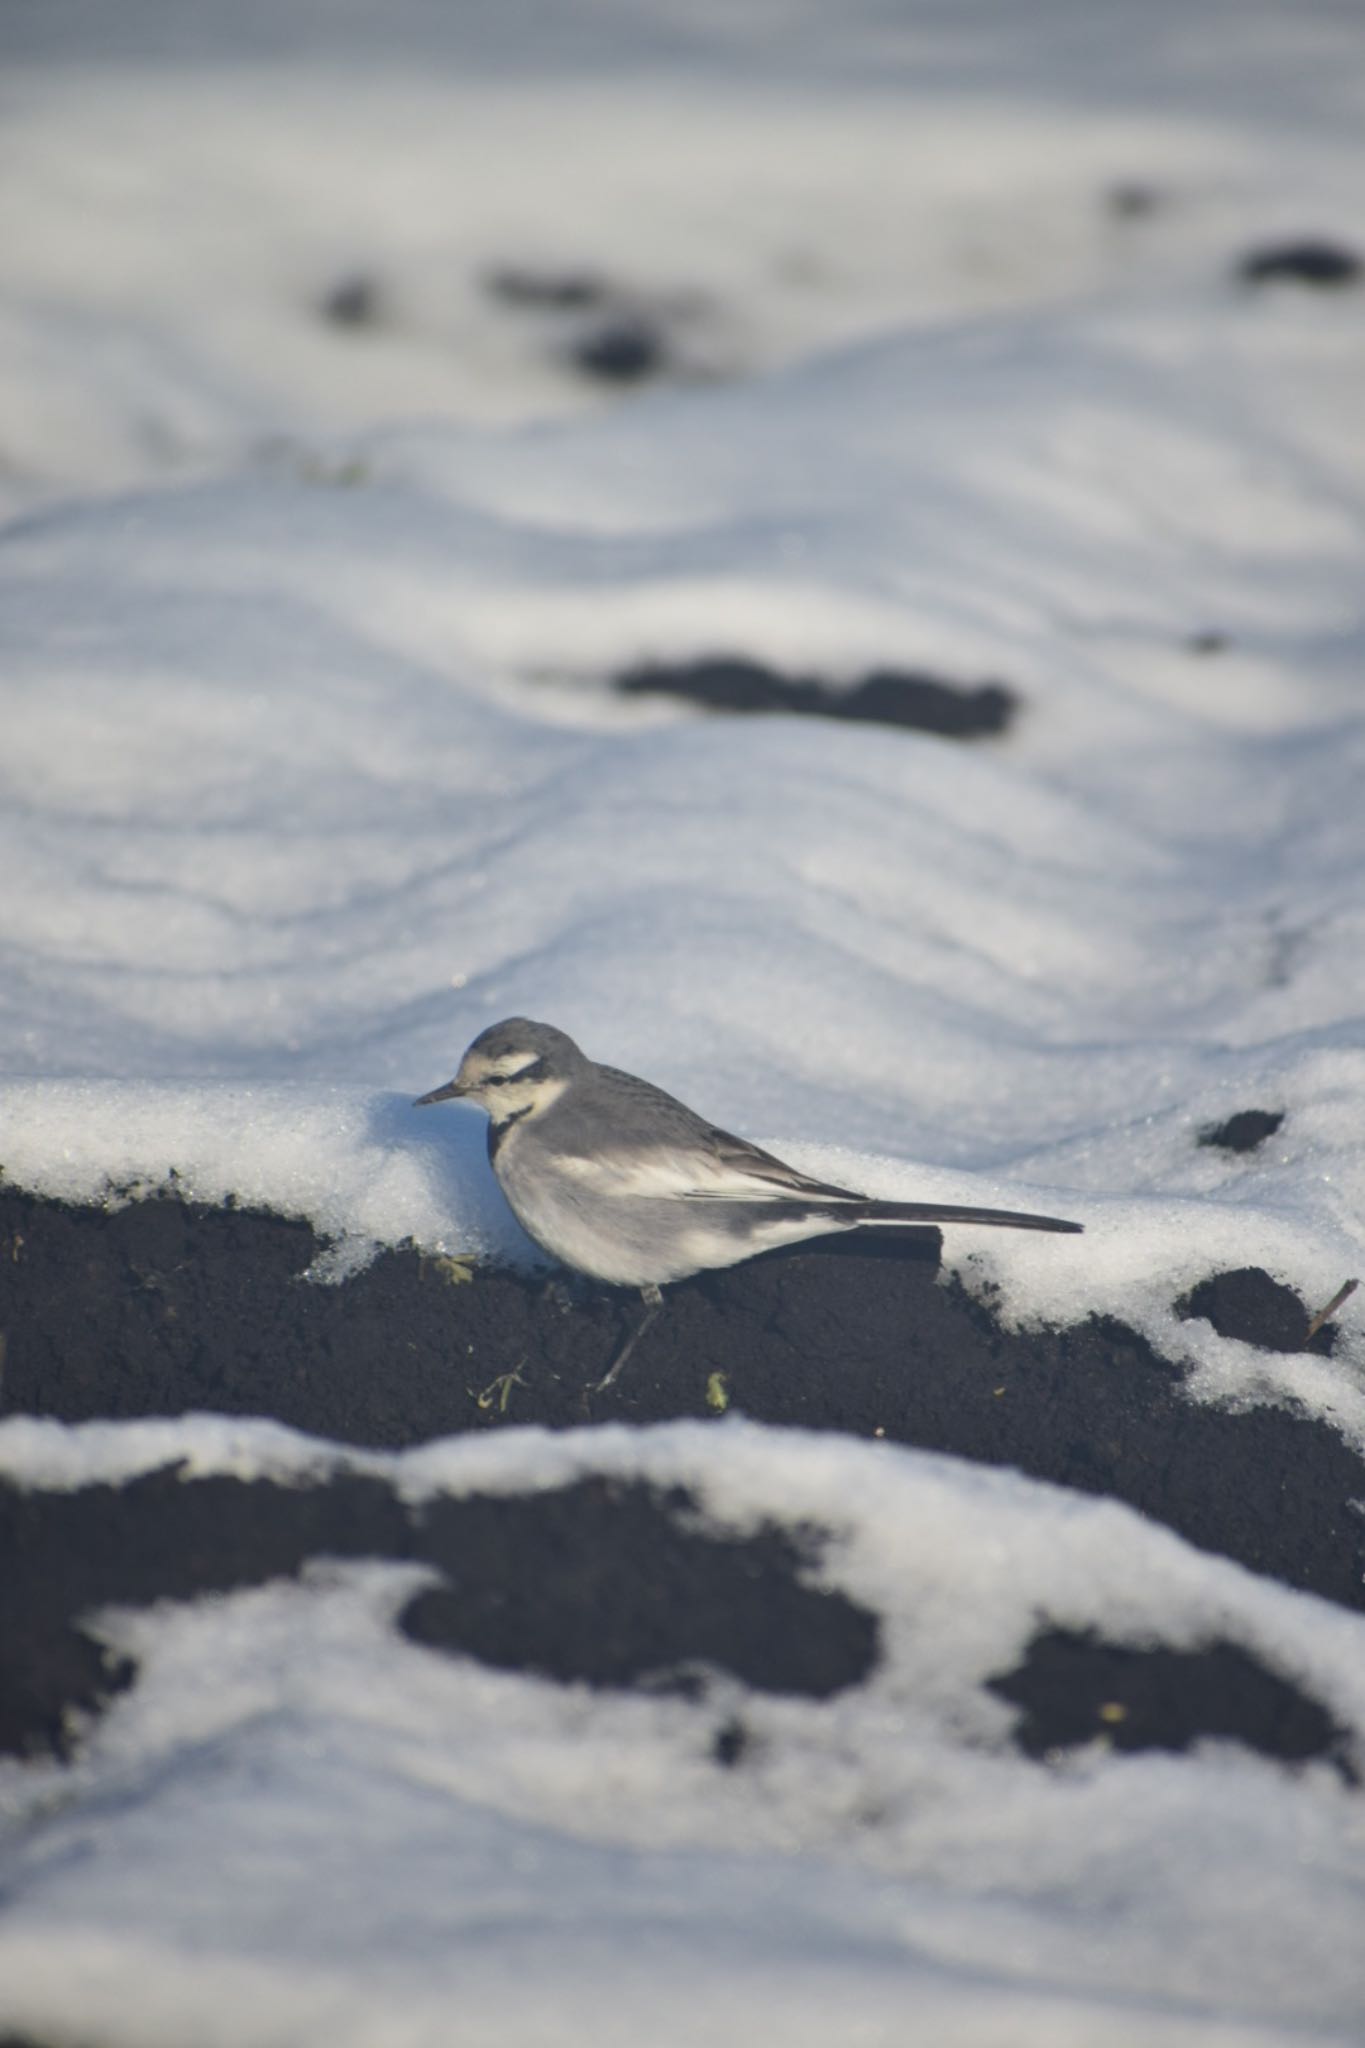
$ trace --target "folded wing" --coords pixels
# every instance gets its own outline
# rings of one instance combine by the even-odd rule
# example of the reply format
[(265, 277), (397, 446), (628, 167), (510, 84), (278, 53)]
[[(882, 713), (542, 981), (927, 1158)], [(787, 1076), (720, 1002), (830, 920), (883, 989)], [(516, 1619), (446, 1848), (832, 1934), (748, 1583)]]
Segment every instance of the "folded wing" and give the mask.
[(623, 1146), (559, 1160), (560, 1167), (599, 1199), (650, 1199), (794, 1207), (849, 1223), (926, 1224), (943, 1222), (1059, 1232), (1079, 1232), (1083, 1226), (1060, 1219), (1020, 1212), (936, 1203), (913, 1203), (881, 1200), (808, 1176), (745, 1140), (708, 1126), (704, 1142)]
[(560, 1158), (560, 1167), (600, 1197), (752, 1202), (790, 1202), (804, 1206), (860, 1205), (868, 1199), (862, 1194), (819, 1181), (800, 1172), (741, 1138), (707, 1127), (704, 1142), (606, 1146), (590, 1155)]

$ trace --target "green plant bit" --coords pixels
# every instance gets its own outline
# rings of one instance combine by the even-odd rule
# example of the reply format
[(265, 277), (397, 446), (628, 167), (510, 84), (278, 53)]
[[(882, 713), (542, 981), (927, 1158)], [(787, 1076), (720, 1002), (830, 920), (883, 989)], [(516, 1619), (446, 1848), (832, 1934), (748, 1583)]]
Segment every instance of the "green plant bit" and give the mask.
[(487, 1412), (495, 1406), (500, 1414), (507, 1413), (512, 1387), (516, 1385), (525, 1386), (526, 1382), (521, 1373), (521, 1366), (527, 1362), (523, 1357), (511, 1370), (497, 1376), (483, 1391), (473, 1395), (479, 1410)]
[(449, 1285), (456, 1286), (473, 1282), (475, 1262), (473, 1255), (457, 1255), (453, 1256), (433, 1255), (423, 1259), (423, 1265), (433, 1268)]

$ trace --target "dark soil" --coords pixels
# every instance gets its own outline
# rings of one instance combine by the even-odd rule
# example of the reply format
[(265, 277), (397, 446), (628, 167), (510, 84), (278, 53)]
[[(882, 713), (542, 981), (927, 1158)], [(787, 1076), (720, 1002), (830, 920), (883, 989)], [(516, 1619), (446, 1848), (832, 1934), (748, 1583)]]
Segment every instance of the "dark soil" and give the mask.
[[(236, 1209), (205, 1210), (165, 1196), (115, 1209), (71, 1208), (0, 1188), (0, 1412), (85, 1420), (208, 1411), (273, 1417), (322, 1438), (383, 1449), (512, 1424), (642, 1423), (735, 1411), (770, 1424), (839, 1431), (924, 1446), (1126, 1501), (1203, 1547), (1352, 1608), (1365, 1607), (1365, 1464), (1324, 1424), (1288, 1409), (1214, 1410), (1188, 1401), (1179, 1372), (1125, 1325), (1096, 1317), (1069, 1331), (1010, 1332), (955, 1282), (939, 1283), (937, 1232), (836, 1240), (677, 1285), (616, 1387), (593, 1388), (641, 1309), (635, 1296), (392, 1252), (338, 1287), (301, 1277), (322, 1247), (309, 1226)], [(416, 1641), (495, 1662), (602, 1685), (698, 1683), (699, 1668), (719, 1667), (749, 1686), (819, 1696), (860, 1681), (875, 1662), (877, 1617), (805, 1583), (819, 1532), (771, 1529), (740, 1541), (699, 1530), (682, 1502), (599, 1481), (527, 1498), (439, 1499), (415, 1514), (383, 1482), (349, 1473), (291, 1487), (169, 1474), (66, 1494), (9, 1489), (0, 1496), (0, 1748), (68, 1752), (74, 1719), (133, 1676), (79, 1630), (79, 1618), (107, 1604), (191, 1597), (297, 1571), (313, 1555), (426, 1561), (440, 1578), (411, 1601), (400, 1623)], [(1036, 1644), (1018, 1675), (1022, 1744), (1040, 1754), (1087, 1737), (1102, 1706), (1125, 1707), (1099, 1723), (1110, 1739), (1173, 1746), (1171, 1732), (1224, 1734), (1286, 1758), (1326, 1752), (1339, 1740), (1328, 1717), (1274, 1674), (1242, 1686), (1241, 1719), (1228, 1724), (1228, 1644), (1149, 1661), (1153, 1649), (1087, 1641), (1063, 1654)], [(1239, 1308), (1252, 1339), (1283, 1349), (1287, 1292), (1256, 1271), (1211, 1277), (1208, 1313)], [(741, 1767), (748, 1738), (734, 1712), (713, 1738), (717, 1765)]]
[(615, 287), (597, 273), (579, 269), (538, 269), (517, 265), (495, 267), (485, 275), (484, 283), (491, 296), (507, 305), (530, 311), (555, 313), (595, 311), (609, 305), (617, 295)]
[(802, 1583), (821, 1546), (818, 1532), (766, 1529), (745, 1538), (721, 1536), (695, 1526), (695, 1504), (683, 1493), (665, 1498), (645, 1486), (590, 1479), (563, 1489), (517, 1496), (439, 1498), (409, 1507), (381, 1480), (344, 1473), (301, 1485), (218, 1477), (190, 1480), (174, 1465), (119, 1485), (50, 1493), (0, 1484), (0, 1751), (69, 1754), (76, 1711), (89, 1711), (134, 1677), (131, 1665), (111, 1657), (78, 1627), (81, 1619), (108, 1605), (135, 1606), (228, 1591), (297, 1575), (311, 1558), (379, 1558), (430, 1564), (441, 1581), (410, 1599), (397, 1624), (412, 1641), (498, 1666), (597, 1686), (705, 1689), (699, 1672), (719, 1668), (756, 1689), (822, 1698), (863, 1680), (876, 1662), (877, 1618), (845, 1598)]
[(1284, 1122), (1284, 1112), (1252, 1108), (1235, 1113), (1220, 1124), (1207, 1127), (1200, 1132), (1198, 1142), (1200, 1146), (1222, 1149), (1238, 1154), (1251, 1152), (1280, 1129)]
[(990, 1689), (1025, 1710), (1013, 1734), (1018, 1747), (1035, 1758), (1098, 1740), (1122, 1751), (1158, 1749), (1180, 1753), (1202, 1738), (1234, 1740), (1268, 1755), (1301, 1761), (1325, 1755), (1337, 1757), (1343, 1775), (1352, 1783), (1357, 1775), (1346, 1751), (1346, 1734), (1318, 1703), (1235, 1644), (1219, 1640), (1194, 1652), (1161, 1646), (1139, 1648), (1104, 1642), (1093, 1634), (1051, 1630), (1036, 1636), (1021, 1667), (990, 1683)]
[(1144, 221), (1161, 210), (1167, 202), (1167, 196), (1161, 188), (1144, 180), (1120, 180), (1110, 187), (1105, 195), (1105, 204), (1108, 211), (1117, 221)]
[(854, 722), (867, 722), (964, 739), (993, 736), (1006, 730), (1018, 709), (1017, 696), (996, 681), (964, 686), (921, 671), (877, 670), (848, 685), (834, 685), (815, 677), (787, 676), (744, 656), (715, 656), (684, 662), (642, 664), (619, 675), (614, 686), (623, 696), (663, 695), (715, 711), (751, 715), (783, 712)]
[(321, 316), (329, 323), (345, 330), (355, 331), (375, 328), (383, 324), (385, 315), (384, 292), (375, 277), (358, 272), (341, 278), (328, 289), (321, 302)]
[(1208, 1319), (1218, 1334), (1268, 1350), (1286, 1353), (1310, 1352), (1331, 1356), (1336, 1336), (1329, 1322), (1310, 1335), (1312, 1314), (1292, 1290), (1257, 1268), (1243, 1268), (1217, 1274), (1203, 1280), (1177, 1306), (1182, 1317)]
[(1238, 262), (1237, 275), (1244, 282), (1256, 285), (1287, 281), (1321, 289), (1339, 288), (1357, 283), (1365, 270), (1365, 264), (1354, 250), (1322, 238), (1309, 238), (1273, 244), (1247, 252)]
[(669, 366), (669, 353), (663, 331), (656, 321), (639, 314), (609, 318), (580, 337), (570, 349), (570, 359), (580, 371), (594, 380), (619, 385), (637, 383), (660, 374)]
[(546, 268), (513, 264), (496, 267), (484, 275), (483, 284), (492, 298), (518, 314), (536, 317), (558, 336), (557, 353), (575, 370), (592, 381), (625, 388), (662, 376), (683, 374), (669, 337), (684, 301), (651, 303), (650, 299), (593, 271), (568, 266)]

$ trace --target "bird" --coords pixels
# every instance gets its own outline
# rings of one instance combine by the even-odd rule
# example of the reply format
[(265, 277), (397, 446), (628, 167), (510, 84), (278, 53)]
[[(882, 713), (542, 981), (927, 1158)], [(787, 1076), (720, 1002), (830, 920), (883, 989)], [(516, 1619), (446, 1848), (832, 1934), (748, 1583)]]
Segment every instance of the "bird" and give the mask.
[(608, 1285), (641, 1290), (647, 1314), (597, 1387), (610, 1387), (662, 1305), (662, 1287), (705, 1270), (725, 1268), (771, 1249), (866, 1225), (967, 1224), (1064, 1233), (1081, 1232), (1079, 1222), (1010, 1210), (876, 1199), (804, 1174), (748, 1140), (721, 1129), (656, 1084), (588, 1057), (568, 1034), (549, 1024), (514, 1016), (487, 1027), (468, 1045), (454, 1079), (416, 1099), (414, 1108), (463, 1099), (486, 1111), (488, 1159), (513, 1212), (534, 1243), (564, 1265)]

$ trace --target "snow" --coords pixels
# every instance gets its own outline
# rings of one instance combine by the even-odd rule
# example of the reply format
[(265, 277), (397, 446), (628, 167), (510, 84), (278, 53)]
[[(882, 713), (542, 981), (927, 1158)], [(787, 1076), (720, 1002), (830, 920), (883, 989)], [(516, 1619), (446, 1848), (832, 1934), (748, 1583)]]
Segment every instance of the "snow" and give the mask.
[[(8, 1181), (69, 1199), (121, 1199), (165, 1184), (310, 1218), (336, 1247), (323, 1279), (398, 1241), (513, 1260), (533, 1257), (485, 1169), (477, 1115), (409, 1109), (495, 1017), (538, 1015), (804, 1166), (880, 1194), (1039, 1208), (1085, 1221), (1083, 1240), (950, 1234), (947, 1260), (1021, 1322), (1122, 1315), (1223, 1404), (1293, 1400), (1365, 1445), (1365, 1325), (1356, 1295), (1332, 1360), (1256, 1353), (1172, 1312), (1188, 1285), (1223, 1266), (1262, 1265), (1316, 1306), (1365, 1266), (1360, 536), (1365, 525), (1365, 297), (1234, 282), (1238, 257), (1286, 234), (1357, 235), (1365, 88), (1354, 10), (1328, 5), (847, 7), (426, 9), (200, 8), (66, 4), (1, 29), (0, 279), (0, 1164)], [(515, 1485), (594, 1459), (688, 1480), (729, 1516), (779, 1494), (853, 1532), (837, 1566), (900, 1620), (906, 1642), (857, 1703), (762, 1705), (782, 1734), (771, 1779), (701, 1784), (682, 1707), (595, 1699), (440, 1662), (383, 1634), (398, 1580), (380, 1569), (117, 1623), (149, 1663), (70, 1776), (10, 1771), (4, 2022), (125, 2042), (231, 2039), (399, 2039), (442, 2040), (457, 1987), (466, 2040), (737, 2039), (763, 2024), (789, 2040), (903, 2039), (907, 1999), (927, 2040), (1213, 2042), (1359, 2034), (1360, 1831), (1339, 1782), (1232, 1754), (1086, 1760), (1043, 1774), (956, 1719), (985, 1658), (1004, 1669), (1036, 1611), (1196, 1640), (1216, 1621), (1361, 1719), (1359, 1623), (1189, 1551), (1126, 1512), (913, 1455), (725, 1430), (440, 1446), (401, 1463), (405, 1483), (472, 1484), (505, 1457)], [(1006, 735), (968, 745), (855, 725), (711, 718), (610, 693), (632, 663), (721, 652), (840, 680), (893, 664), (1006, 683), (1022, 706)], [(246, 1474), (321, 1456), (262, 1424), (37, 1425), (0, 1425), (0, 1461), (40, 1485), (189, 1454)], [(580, 315), (510, 308), (486, 284), (501, 265), (597, 276), (666, 335), (675, 380), (623, 398), (568, 365)], [(1202, 1129), (1252, 1105), (1286, 1114), (1255, 1154), (1197, 1147)], [(347, 277), (373, 278), (380, 317), (350, 332), (317, 309)], [(255, 1915), (261, 1844), (288, 1911)]]
[[(387, 1631), (419, 1575), (410, 1566), (338, 1565), (225, 1599), (106, 1618), (101, 1632), (142, 1660), (140, 1684), (112, 1708), (73, 1774), (8, 1766), (0, 1790), (16, 1815), (42, 1817), (9, 1851), (0, 1968), (21, 2021), (154, 2043), (203, 2024), (206, 2040), (338, 2037), (438, 2039), (453, 2007), (469, 2040), (626, 2039), (630, 2026), (662, 2040), (737, 2039), (769, 2003), (795, 2039), (901, 2039), (907, 2010), (965, 2040), (1259, 2041), (1358, 2024), (1365, 2002), (1354, 1938), (1364, 1890), (1354, 1801), (1327, 1765), (1297, 1773), (1216, 1744), (1189, 1760), (1091, 1750), (1044, 1772), (1001, 1746), (1010, 1712), (979, 1687), (1023, 1650), (1040, 1617), (1129, 1639), (1195, 1644), (1220, 1635), (1258, 1651), (1356, 1727), (1365, 1717), (1361, 1622), (1197, 1552), (1123, 1508), (900, 1448), (772, 1433), (738, 1421), (552, 1436), (525, 1430), (388, 1457), (333, 1454), (347, 1467), (390, 1476), (408, 1496), (548, 1487), (599, 1472), (689, 1488), (714, 1526), (743, 1531), (773, 1518), (833, 1532), (818, 1577), (882, 1616), (883, 1658), (869, 1685), (819, 1703), (740, 1693), (754, 1762), (718, 1771), (708, 1743), (728, 1704), (724, 1681), (705, 1700), (597, 1695), (421, 1651)], [(249, 1431), (277, 1476), (291, 1465), (286, 1431), (199, 1417), (182, 1423), (63, 1431), (62, 1471), (38, 1458), (36, 1472), (72, 1483), (153, 1468), (172, 1446), (197, 1474), (240, 1469)], [(32, 1424), (0, 1430), (4, 1468), (31, 1472)], [(294, 1438), (293, 1472), (316, 1476), (317, 1446)], [(136, 1984), (134, 2024), (108, 2031)]]
[[(1357, 551), (1336, 489), (1314, 495), (1210, 342), (1232, 312), (1184, 316), (1203, 355), (1162, 367), (1145, 308), (871, 342), (767, 381), (491, 439), (448, 427), (377, 429), (332, 458), (349, 483), (250, 474), (20, 519), (0, 552), (8, 643), (6, 861), (5, 1170), (68, 1197), (176, 1176), (189, 1194), (246, 1196), (313, 1219), (351, 1247), (391, 1240), (505, 1255), (525, 1248), (482, 1166), (476, 1114), (408, 1115), (404, 1102), (450, 1074), (467, 1039), (501, 1014), (537, 1014), (814, 1170), (881, 1193), (1072, 1212), (1091, 1226), (1085, 1249), (962, 1232), (949, 1242), (1023, 1319), (1120, 1312), (1182, 1358), (1200, 1341), (1170, 1304), (1214, 1262), (1263, 1265), (1320, 1304), (1362, 1265), (1360, 780), (1365, 744), (1337, 640), (1358, 609)], [(1002, 674), (1025, 698), (1016, 732), (986, 745), (789, 721), (703, 719), (609, 697), (599, 679), (648, 654), (691, 655), (720, 640), (779, 663), (930, 660), (956, 675)], [(1196, 1147), (1198, 1131), (1251, 1103), (1287, 1111), (1273, 1142), (1245, 1160)], [(1313, 1398), (1359, 1433), (1365, 1344), (1348, 1316), (1349, 1347)], [(1255, 657), (1186, 655), (1186, 697), (1173, 702), (1170, 663), (1182, 638), (1211, 616)], [(1209, 1386), (1248, 1387), (1255, 1366), (1227, 1351)], [(1271, 335), (1280, 378), (1301, 355), (1295, 322)], [(1295, 383), (1311, 420), (1321, 392), (1308, 351)], [(1249, 468), (1261, 486), (1259, 525), (1239, 505)], [(568, 529), (575, 490), (594, 530)]]

